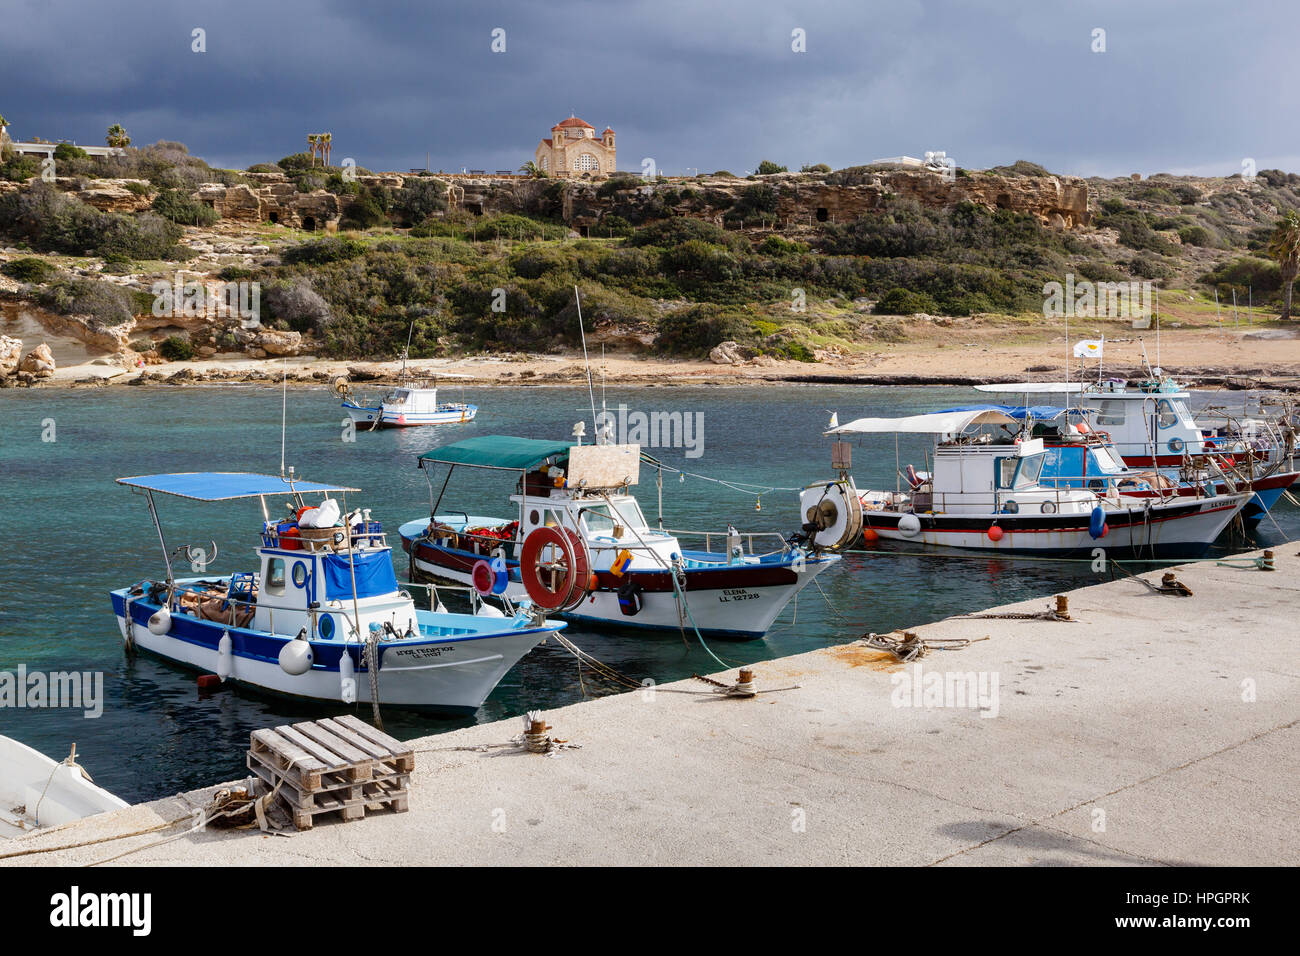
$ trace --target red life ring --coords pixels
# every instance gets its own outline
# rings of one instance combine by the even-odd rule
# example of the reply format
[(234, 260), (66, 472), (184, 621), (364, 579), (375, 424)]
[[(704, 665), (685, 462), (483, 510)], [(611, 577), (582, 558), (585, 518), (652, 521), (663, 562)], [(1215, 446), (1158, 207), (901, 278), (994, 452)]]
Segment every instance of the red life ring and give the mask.
[(543, 526), (535, 529), (525, 537), (520, 554), (520, 571), (522, 581), (531, 600), (544, 610), (562, 610), (576, 606), (585, 597), (591, 582), (586, 549), (580, 537), (572, 530)]
[(495, 582), (495, 575), (489, 563), (485, 560), (479, 560), (474, 565), (471, 573), (472, 583), (477, 593), (483, 596), (490, 595), (493, 591), (493, 586)]

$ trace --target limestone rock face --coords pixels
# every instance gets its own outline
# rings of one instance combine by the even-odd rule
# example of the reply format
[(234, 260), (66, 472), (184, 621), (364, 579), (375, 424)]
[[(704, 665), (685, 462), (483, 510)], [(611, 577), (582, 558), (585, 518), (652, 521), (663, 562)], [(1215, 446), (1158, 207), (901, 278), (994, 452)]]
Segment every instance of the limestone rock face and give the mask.
[(756, 353), (753, 349), (742, 346), (737, 342), (728, 340), (720, 343), (711, 350), (709, 358), (714, 364), (725, 365), (739, 365), (753, 358)]
[(0, 379), (13, 373), (17, 370), (21, 357), (22, 344), (21, 340), (0, 334)]
[(52, 376), (56, 369), (56, 364), (49, 346), (43, 342), (22, 358), (18, 366), (18, 372), (28, 374), (36, 378), (46, 378)]
[(157, 192), (147, 181), (126, 179), (99, 179), (91, 181), (87, 187), (76, 192), (76, 198), (104, 212), (131, 213), (147, 209), (152, 205), (152, 197), (147, 193), (142, 195), (127, 188), (127, 183), (138, 183), (146, 187), (152, 192)]
[(302, 343), (302, 337), (300, 333), (293, 331), (266, 330), (256, 335), (252, 342), (255, 348), (263, 350), (266, 354), (274, 356), (296, 355), (300, 351)]
[(245, 184), (228, 186), (218, 183), (202, 184), (191, 197), (212, 206), (224, 219), (249, 222), (270, 222), (312, 230), (324, 230), (337, 223), (341, 214), (339, 197), (323, 189), (302, 193), (281, 174), (249, 174), (259, 185), (255, 188)]

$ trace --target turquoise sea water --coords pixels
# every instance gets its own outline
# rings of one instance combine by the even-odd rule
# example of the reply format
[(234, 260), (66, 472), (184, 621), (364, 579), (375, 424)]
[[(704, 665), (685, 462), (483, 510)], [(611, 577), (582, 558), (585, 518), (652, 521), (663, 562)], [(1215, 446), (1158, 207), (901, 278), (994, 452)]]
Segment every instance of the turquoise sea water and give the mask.
[[(250, 729), (331, 713), (229, 688), (200, 698), (193, 675), (151, 657), (125, 658), (106, 592), (163, 571), (158, 543), (142, 498), (113, 483), (116, 477), (167, 471), (279, 471), (282, 393), (273, 387), (0, 391), (0, 478), (6, 535), (0, 558), (0, 670), (103, 671), (105, 712), (95, 720), (69, 709), (0, 709), (0, 731), (61, 759), (75, 740), (81, 761), (102, 785), (133, 802), (242, 776)], [(1009, 561), (988, 556), (849, 555), (807, 589), (762, 642), (712, 645), (725, 661), (743, 663), (796, 653), (907, 625), (1096, 582), (1087, 564)], [(702, 414), (702, 456), (688, 459), (683, 448), (650, 450), (668, 464), (712, 478), (788, 488), (831, 475), (828, 442), (821, 434), (832, 409), (841, 416), (916, 414), (980, 400), (978, 393), (963, 388), (764, 387), (657, 387), (608, 389), (610, 408)], [(499, 433), (562, 439), (590, 412), (585, 388), (473, 388), (465, 396), (480, 406), (479, 420), (468, 425), (362, 433), (346, 443), (338, 401), (322, 389), (289, 389), (286, 461), (304, 478), (350, 484), (364, 489), (348, 503), (370, 507), (395, 540), (397, 524), (429, 512), (429, 487), (414, 461), (422, 451), (472, 435)], [(539, 648), (510, 673), (474, 718), (445, 718), (386, 713), (387, 730), (406, 738), (574, 702), (584, 694), (577, 665), (554, 644)], [(664, 488), (666, 526), (674, 528), (792, 532), (800, 523), (795, 492), (775, 492), (756, 498), (698, 478), (668, 476)], [(206, 505), (162, 497), (159, 504), (169, 545), (220, 546), (214, 572), (251, 569), (261, 521), (256, 501)], [(596, 633), (571, 626), (567, 634), (583, 648), (629, 676), (663, 682), (718, 669), (692, 637)], [(443, 508), (505, 515), (512, 477), (477, 478), (462, 469), (451, 482)], [(894, 440), (866, 439), (854, 448), (854, 473), (860, 486), (894, 487)], [(1300, 512), (1283, 501), (1251, 538), (1226, 542), (1225, 549), (1264, 546), (1300, 536)], [(903, 438), (901, 462), (923, 461), (926, 439)], [(637, 495), (652, 522), (656, 503), (652, 478)], [(1192, 403), (1233, 401), (1234, 396), (1215, 392)], [(398, 579), (405, 577), (405, 555), (398, 550)]]

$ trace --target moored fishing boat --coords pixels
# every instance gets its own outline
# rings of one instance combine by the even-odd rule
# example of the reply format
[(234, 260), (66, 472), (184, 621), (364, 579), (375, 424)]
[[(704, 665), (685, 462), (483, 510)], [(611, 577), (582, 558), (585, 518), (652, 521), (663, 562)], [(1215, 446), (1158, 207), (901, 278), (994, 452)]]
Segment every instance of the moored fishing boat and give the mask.
[(994, 384), (974, 386), (981, 392), (1028, 396), (1032, 394), (1068, 395), (1072, 407), (1089, 413), (1094, 430), (1105, 433), (1124, 464), (1138, 470), (1158, 470), (1177, 483), (1178, 472), (1199, 469), (1216, 473), (1214, 489), (1223, 495), (1247, 488), (1252, 494), (1241, 516), (1249, 523), (1258, 522), (1300, 477), (1296, 451), (1296, 429), (1283, 417), (1273, 421), (1261, 417), (1222, 422), (1209, 429), (1200, 425), (1187, 404), (1190, 394), (1171, 379), (1155, 375), (1132, 386), (1123, 381)]
[[(358, 509), (351, 512), (333, 496), (357, 489), (295, 480), (291, 468), (287, 478), (249, 473), (160, 474), (117, 479), (145, 496), (164, 554), (167, 576), (111, 591), (112, 606), (126, 645), (143, 649), (193, 669), (273, 693), (326, 702), (372, 701), (374, 688), (382, 705), (409, 709), (464, 712), (476, 709), (513, 665), (544, 638), (565, 625), (547, 621), (533, 609), (520, 609), (512, 618), (419, 610), (410, 594), (398, 587), (383, 528)], [(154, 502), (155, 493), (208, 502), (259, 499), (263, 517), (256, 570), (176, 578)], [(284, 517), (273, 518), (268, 501), (287, 501)], [(314, 507), (305, 498), (309, 495), (322, 497)]]
[[(733, 529), (703, 535), (703, 550), (684, 548), (678, 537), (689, 533), (663, 529), (662, 512), (656, 527), (650, 527), (630, 489), (639, 482), (641, 464), (658, 465), (635, 445), (587, 445), (495, 435), (472, 438), (430, 451), (418, 460), (430, 481), (431, 515), (402, 524), (400, 531), (412, 570), (437, 580), (474, 584), (483, 594), (498, 593), (513, 601), (528, 598), (571, 621), (592, 625), (700, 632), (703, 636), (748, 639), (760, 638), (793, 597), (839, 557), (808, 553), (772, 533), (772, 548), (763, 551), (762, 535), (743, 535)], [(439, 509), (453, 471), (459, 467), (518, 474), (511, 501), (513, 516), (481, 516)], [(432, 470), (441, 465), (448, 469), (436, 501), (433, 497)], [(656, 478), (662, 502), (662, 469)]]
[[(863, 418), (829, 430), (830, 435), (927, 434), (936, 436), (931, 470), (902, 469), (896, 491), (859, 491), (849, 474), (851, 451), (846, 443), (837, 442), (832, 463), (841, 469), (839, 478), (808, 485), (799, 496), (804, 532), (812, 546), (844, 549), (859, 540), (881, 539), (995, 551), (1085, 555), (1100, 547), (1113, 556), (1130, 555), (1145, 557), (1197, 556), (1204, 552), (1248, 499), (1249, 494), (1215, 495), (1165, 500), (1123, 494), (1113, 480), (1098, 488), (1051, 487), (1040, 480), (1048, 453), (1042, 439), (1024, 436), (1016, 419), (998, 410), (986, 408), (895, 418)], [(996, 432), (977, 430), (992, 425)]]

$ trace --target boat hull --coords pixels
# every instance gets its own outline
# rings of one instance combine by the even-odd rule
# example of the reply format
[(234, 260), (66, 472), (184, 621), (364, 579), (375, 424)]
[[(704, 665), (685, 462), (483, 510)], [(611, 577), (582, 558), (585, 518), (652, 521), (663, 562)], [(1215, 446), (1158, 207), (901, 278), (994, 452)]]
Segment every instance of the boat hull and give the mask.
[(478, 408), (474, 405), (456, 405), (442, 406), (435, 412), (407, 413), (385, 406), (365, 406), (345, 401), (342, 406), (354, 423), (372, 428), (395, 428), (468, 423), (474, 420)]
[[(998, 514), (917, 514), (921, 528), (910, 536), (898, 528), (902, 513), (866, 510), (863, 517), (864, 529), (885, 540), (997, 552), (1038, 553), (1066, 556), (1090, 556), (1096, 548), (1115, 558), (1124, 556), (1169, 558), (1201, 556), (1243, 506), (1247, 495), (1157, 505), (1150, 509), (1138, 508), (1107, 511), (1105, 536), (1094, 538), (1090, 532), (1090, 514), (1024, 515)], [(994, 524), (1003, 531), (997, 542), (987, 534)]]
[[(598, 587), (575, 609), (555, 615), (569, 621), (594, 627), (689, 632), (696, 628), (705, 637), (735, 640), (754, 640), (762, 637), (791, 600), (819, 574), (840, 559), (833, 555), (761, 563), (692, 567), (689, 552), (684, 592), (689, 613), (682, 609), (670, 572), (631, 570), (618, 577), (609, 571), (596, 572)], [(457, 584), (472, 584), (472, 569), (485, 555), (435, 545), (419, 537), (427, 523), (427, 518), (403, 525), (401, 535), (413, 569), (435, 580)], [(624, 613), (617, 591), (630, 578), (639, 586), (640, 609), (633, 614)], [(515, 562), (509, 562), (506, 596), (515, 601), (528, 598)]]
[[(357, 703), (370, 703), (370, 682), (361, 644), (311, 640), (314, 662), (308, 673), (290, 675), (279, 666), (279, 650), (295, 638), (235, 627), (174, 613), (169, 632), (157, 636), (146, 625), (159, 605), (137, 597), (131, 603), (131, 623), (126, 622), (126, 589), (110, 592), (120, 633), (137, 647), (200, 673), (218, 673), (221, 663), (219, 644), (224, 633), (230, 633), (232, 646), (229, 680), (277, 695), (328, 703), (343, 702), (341, 660), (345, 653), (352, 658)], [(527, 627), (488, 636), (470, 635), (380, 644), (379, 703), (385, 707), (448, 713), (474, 712), (516, 662), (561, 625), (552, 624), (539, 627)], [(419, 612), (434, 621), (444, 616)]]

